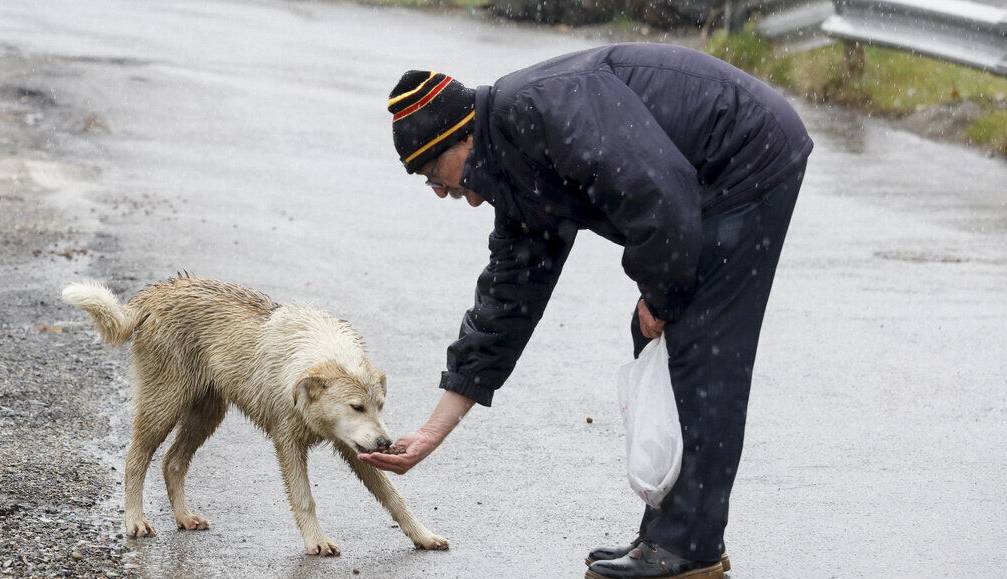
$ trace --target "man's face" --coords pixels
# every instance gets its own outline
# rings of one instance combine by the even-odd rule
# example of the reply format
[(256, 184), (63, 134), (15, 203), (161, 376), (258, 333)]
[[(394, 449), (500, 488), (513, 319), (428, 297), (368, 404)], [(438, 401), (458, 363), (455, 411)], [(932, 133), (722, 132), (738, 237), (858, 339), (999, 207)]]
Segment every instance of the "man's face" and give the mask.
[(441, 198), (451, 197), (455, 199), (466, 199), (473, 208), (483, 203), (484, 199), (475, 192), (460, 186), (461, 179), (465, 161), (472, 147), (472, 136), (469, 137), (450, 148), (433, 161), (424, 166), (419, 173), (427, 178), (427, 185), (431, 187), (437, 196)]

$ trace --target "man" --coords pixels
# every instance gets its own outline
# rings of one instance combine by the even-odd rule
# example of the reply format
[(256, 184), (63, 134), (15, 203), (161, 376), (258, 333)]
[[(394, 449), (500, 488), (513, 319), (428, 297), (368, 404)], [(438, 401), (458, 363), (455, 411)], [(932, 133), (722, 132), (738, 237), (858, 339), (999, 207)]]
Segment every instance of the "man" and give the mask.
[(685, 448), (680, 477), (660, 509), (646, 508), (637, 540), (627, 547), (592, 551), (588, 578), (723, 577), (723, 539), (729, 495), (740, 458), (751, 377), (761, 323), (778, 259), (812, 144), (799, 117), (778, 93), (754, 78), (706, 54), (670, 45), (625, 44), (572, 53), (513, 73), (473, 91), (446, 75), (427, 71), (407, 71), (390, 95), (394, 143), (408, 173), (421, 173), (439, 197), (465, 198), (474, 207), (487, 200), (495, 209), (495, 226), (489, 240), (490, 262), (478, 279), (475, 304), (465, 315), (458, 340), (448, 348), (448, 367), (440, 382), (445, 392), (427, 423), (398, 442), (408, 449), (402, 456), (363, 454), (362, 460), (402, 475), (435, 449), (475, 402), (489, 407), (495, 390), (506, 380), (543, 313), (578, 230), (586, 228), (624, 247), (622, 266), (642, 292), (631, 323), (637, 356), (647, 341), (666, 331), (670, 370), (682, 426)]

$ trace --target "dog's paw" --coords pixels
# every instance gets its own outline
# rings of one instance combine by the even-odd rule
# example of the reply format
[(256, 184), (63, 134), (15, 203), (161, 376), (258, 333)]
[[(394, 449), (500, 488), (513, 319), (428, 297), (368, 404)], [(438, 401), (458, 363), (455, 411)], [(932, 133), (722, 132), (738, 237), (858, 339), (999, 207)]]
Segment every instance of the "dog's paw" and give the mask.
[(125, 522), (126, 535), (131, 538), (146, 537), (151, 537), (156, 534), (153, 526), (147, 519), (141, 516), (141, 517), (134, 519), (127, 519)]
[(314, 556), (340, 556), (340, 551), (336, 543), (327, 537), (322, 537), (317, 540), (311, 540), (306, 542), (306, 554)]
[(176, 522), (179, 530), (204, 530), (209, 529), (210, 521), (198, 513), (190, 513), (180, 517), (176, 516)]
[(447, 539), (438, 535), (432, 533), (418, 540), (414, 541), (415, 546), (419, 549), (426, 550), (449, 550), (449, 544)]

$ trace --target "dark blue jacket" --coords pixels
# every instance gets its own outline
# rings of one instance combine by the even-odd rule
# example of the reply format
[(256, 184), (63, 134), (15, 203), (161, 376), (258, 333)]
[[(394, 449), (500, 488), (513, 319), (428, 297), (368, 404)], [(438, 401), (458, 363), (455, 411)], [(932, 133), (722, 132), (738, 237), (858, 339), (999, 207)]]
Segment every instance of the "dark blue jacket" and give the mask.
[(507, 379), (545, 308), (578, 230), (587, 228), (625, 248), (621, 264), (657, 317), (674, 323), (692, 295), (702, 239), (701, 219), (758, 198), (808, 157), (813, 145), (799, 117), (780, 94), (760, 81), (719, 60), (697, 51), (665, 44), (621, 44), (572, 53), (520, 70), (476, 91), (474, 146), (464, 168), (462, 185), (482, 195), (496, 210), (495, 228), (489, 239), (490, 263), (478, 279), (474, 306), (464, 316), (459, 339), (448, 348), (448, 366), (440, 385), (489, 406), (493, 393)]

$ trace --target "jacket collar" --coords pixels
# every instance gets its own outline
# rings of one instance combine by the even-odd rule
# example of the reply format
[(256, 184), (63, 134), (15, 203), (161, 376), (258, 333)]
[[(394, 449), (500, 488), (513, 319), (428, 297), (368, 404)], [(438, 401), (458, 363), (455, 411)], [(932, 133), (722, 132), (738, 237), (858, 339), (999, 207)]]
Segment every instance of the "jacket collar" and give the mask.
[(463, 170), (461, 181), (462, 186), (475, 192), (491, 204), (495, 206), (499, 198), (497, 190), (500, 185), (499, 179), (495, 174), (490, 134), (491, 86), (480, 86), (476, 88), (475, 101), (475, 113), (473, 137), (473, 147), (466, 160)]

